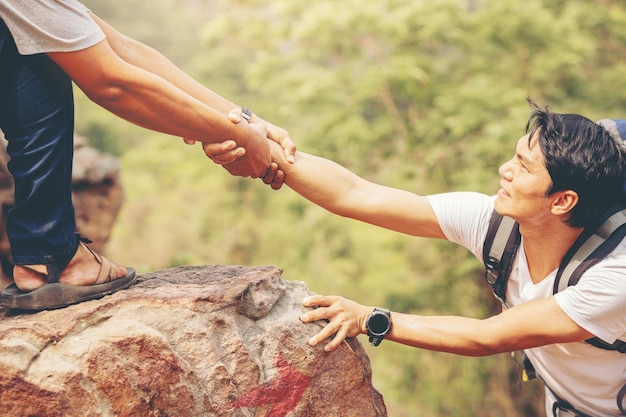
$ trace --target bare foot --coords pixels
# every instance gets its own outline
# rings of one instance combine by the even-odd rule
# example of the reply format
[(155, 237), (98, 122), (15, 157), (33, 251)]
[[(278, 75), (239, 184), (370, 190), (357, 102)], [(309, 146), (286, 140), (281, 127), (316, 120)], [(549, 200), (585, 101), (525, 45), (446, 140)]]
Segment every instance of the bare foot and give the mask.
[[(73, 285), (90, 285), (94, 284), (98, 276), (101, 264), (97, 262), (90, 250), (84, 244), (79, 244), (78, 250), (61, 275), (59, 280), (61, 283)], [(47, 269), (45, 265), (15, 265), (13, 273), (14, 280), (18, 288), (24, 291), (32, 291), (46, 284), (46, 279)], [(118, 279), (126, 276), (127, 272), (125, 267), (112, 263), (112, 270), (111, 275)]]

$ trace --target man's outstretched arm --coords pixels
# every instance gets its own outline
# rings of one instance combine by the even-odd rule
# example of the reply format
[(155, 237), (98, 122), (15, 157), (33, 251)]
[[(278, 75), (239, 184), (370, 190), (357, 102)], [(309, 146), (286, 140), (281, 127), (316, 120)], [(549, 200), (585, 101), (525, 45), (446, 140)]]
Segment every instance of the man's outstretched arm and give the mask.
[[(427, 198), (407, 191), (374, 183), (364, 179), (342, 166), (330, 160), (299, 151), (296, 154), (294, 164), (287, 163), (280, 148), (271, 142), (272, 158), (284, 174), (279, 176), (289, 187), (310, 201), (338, 215), (351, 218), (388, 229), (416, 236), (440, 238), (446, 238), (439, 226), (438, 220)], [(271, 178), (276, 169), (275, 165), (263, 179), (274, 186), (276, 178)]]
[[(505, 352), (510, 352), (555, 343), (579, 342), (594, 336), (572, 321), (559, 306), (553, 297), (510, 308), (498, 315), (483, 320), (457, 316), (424, 316), (396, 313), (391, 313), (392, 329), (385, 339), (419, 348), (468, 356), (482, 356)], [(367, 333), (365, 322), (372, 308), (341, 297), (315, 295), (303, 299), (303, 305), (316, 308), (303, 314), (300, 319), (304, 322), (327, 320), (328, 322), (318, 333), (310, 338), (309, 345), (315, 345), (326, 340), (325, 350), (330, 351), (339, 346), (346, 337), (353, 337)]]

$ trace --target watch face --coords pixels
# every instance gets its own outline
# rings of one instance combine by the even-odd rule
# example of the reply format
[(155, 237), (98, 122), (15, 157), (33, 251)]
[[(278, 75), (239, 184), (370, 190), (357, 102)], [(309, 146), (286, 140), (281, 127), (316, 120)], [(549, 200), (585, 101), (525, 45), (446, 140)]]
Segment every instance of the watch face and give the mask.
[(384, 335), (388, 330), (390, 325), (390, 321), (387, 316), (381, 313), (375, 313), (368, 319), (368, 328), (370, 332), (376, 335)]

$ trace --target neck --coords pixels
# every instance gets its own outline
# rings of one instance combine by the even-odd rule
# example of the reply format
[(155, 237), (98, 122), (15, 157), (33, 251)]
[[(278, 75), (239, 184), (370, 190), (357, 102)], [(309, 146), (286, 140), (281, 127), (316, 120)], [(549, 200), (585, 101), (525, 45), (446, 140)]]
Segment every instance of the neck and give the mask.
[(566, 253), (576, 240), (583, 230), (582, 228), (573, 228), (561, 222), (549, 225), (543, 224), (536, 227), (520, 225), (520, 231), (524, 240), (524, 248), (531, 277), (534, 283), (538, 283), (559, 267)]

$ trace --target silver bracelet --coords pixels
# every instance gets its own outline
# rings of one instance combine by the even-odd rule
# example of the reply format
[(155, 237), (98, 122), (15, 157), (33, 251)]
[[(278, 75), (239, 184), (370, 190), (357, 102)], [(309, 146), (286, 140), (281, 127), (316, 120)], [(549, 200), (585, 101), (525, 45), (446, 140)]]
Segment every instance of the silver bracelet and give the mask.
[(252, 116), (252, 112), (247, 108), (246, 107), (242, 107), (241, 114), (242, 118), (249, 122)]

